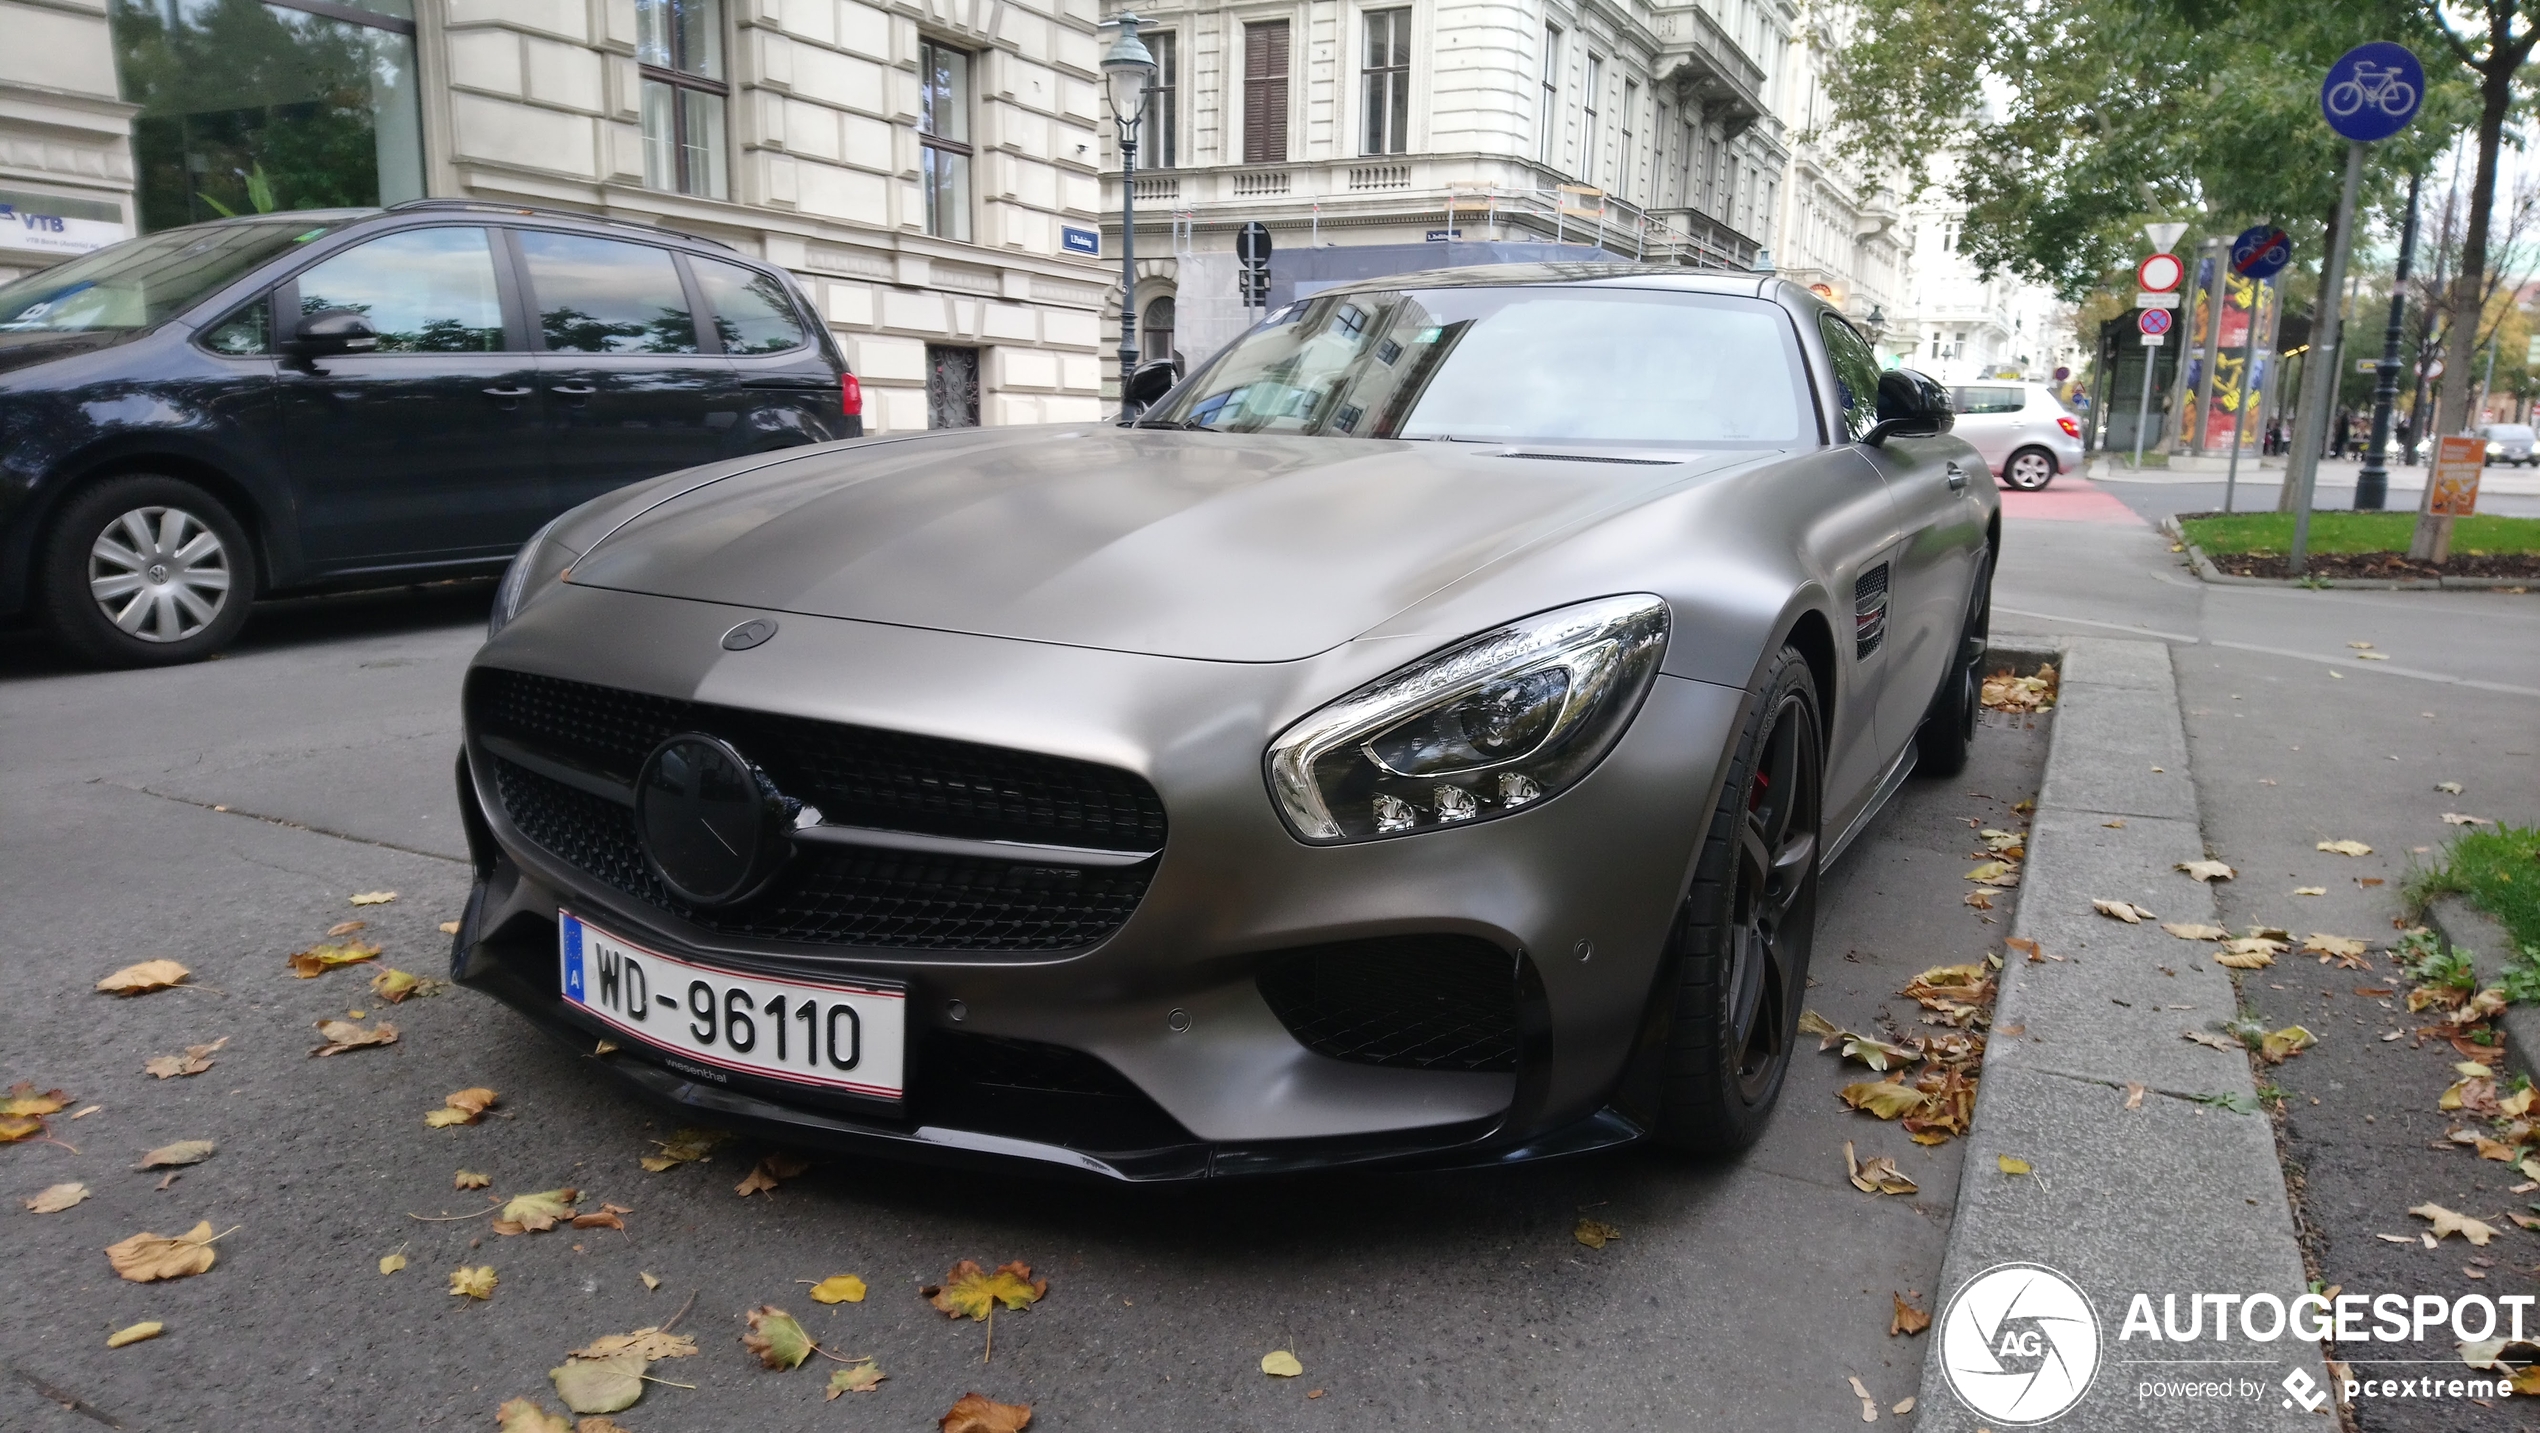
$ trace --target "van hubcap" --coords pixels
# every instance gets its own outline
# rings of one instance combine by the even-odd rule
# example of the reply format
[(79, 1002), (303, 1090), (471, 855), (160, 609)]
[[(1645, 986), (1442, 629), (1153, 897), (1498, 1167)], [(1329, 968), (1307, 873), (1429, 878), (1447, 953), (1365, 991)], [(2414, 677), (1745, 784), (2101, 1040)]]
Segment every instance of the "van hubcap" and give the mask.
[(231, 557), (221, 539), (195, 515), (172, 506), (133, 509), (107, 523), (92, 545), (88, 574), (92, 594), (104, 616), (120, 630), (140, 640), (156, 643), (178, 642), (201, 632), (219, 615), (233, 586)]

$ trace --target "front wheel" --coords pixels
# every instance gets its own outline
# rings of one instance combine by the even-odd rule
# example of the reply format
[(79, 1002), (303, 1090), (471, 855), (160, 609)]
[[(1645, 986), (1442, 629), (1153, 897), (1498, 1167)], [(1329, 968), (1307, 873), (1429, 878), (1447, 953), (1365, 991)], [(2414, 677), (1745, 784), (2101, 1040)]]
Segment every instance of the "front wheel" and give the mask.
[(245, 621), (255, 587), (253, 559), (243, 528), (223, 503), (193, 483), (161, 476), (129, 475), (106, 480), (73, 497), (54, 524), (41, 555), (40, 581), (45, 623), (55, 642), (73, 655), (101, 667), (144, 667), (196, 661), (227, 647)]
[(2002, 470), (2005, 484), (2019, 491), (2038, 491), (2049, 485), (2058, 472), (2055, 458), (2041, 448), (2023, 448), (2012, 456)]
[(1767, 671), (1742, 735), (1671, 939), (1675, 987), (1654, 1134), (1662, 1144), (1686, 1152), (1715, 1155), (1743, 1151), (1760, 1137), (1785, 1081), (1807, 978), (1818, 880), (1823, 758), (1818, 698), (1809, 668), (1796, 648), (1784, 648)]

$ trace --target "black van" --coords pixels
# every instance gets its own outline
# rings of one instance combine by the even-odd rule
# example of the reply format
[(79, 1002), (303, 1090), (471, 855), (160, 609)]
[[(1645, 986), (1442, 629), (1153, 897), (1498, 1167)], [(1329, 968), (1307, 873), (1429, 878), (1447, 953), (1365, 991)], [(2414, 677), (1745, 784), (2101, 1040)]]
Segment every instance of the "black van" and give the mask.
[(816, 311), (783, 271), (700, 238), (578, 215), (465, 201), (419, 200), (386, 209), (257, 214), (128, 240), (0, 288), (0, 619), (33, 614), (63, 647), (101, 665), (139, 666), (198, 660), (229, 643), (256, 596), (499, 571), (515, 549), (553, 515), (624, 483), (718, 459), (861, 435), (861, 391)]

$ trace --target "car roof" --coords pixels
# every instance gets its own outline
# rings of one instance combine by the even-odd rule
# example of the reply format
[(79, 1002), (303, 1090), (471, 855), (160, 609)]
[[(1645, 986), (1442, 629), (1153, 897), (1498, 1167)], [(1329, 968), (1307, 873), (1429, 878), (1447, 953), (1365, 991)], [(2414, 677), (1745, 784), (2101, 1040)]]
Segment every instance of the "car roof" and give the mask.
[(749, 262), (756, 262), (721, 241), (638, 221), (544, 207), (467, 199), (428, 199), (408, 200), (385, 208), (355, 207), (282, 211), (234, 216), (181, 227), (202, 229), (295, 221), (321, 222), (349, 227), (392, 221), (425, 219), (450, 214), (462, 214), (533, 219), (540, 224), (578, 229), (597, 234), (633, 237)]
[(1318, 291), (1312, 296), (1415, 288), (1487, 287), (1586, 284), (1756, 297), (1764, 296), (1767, 286), (1794, 288), (1768, 275), (1624, 262), (1577, 262), (1556, 261), (1450, 267), (1346, 281)]

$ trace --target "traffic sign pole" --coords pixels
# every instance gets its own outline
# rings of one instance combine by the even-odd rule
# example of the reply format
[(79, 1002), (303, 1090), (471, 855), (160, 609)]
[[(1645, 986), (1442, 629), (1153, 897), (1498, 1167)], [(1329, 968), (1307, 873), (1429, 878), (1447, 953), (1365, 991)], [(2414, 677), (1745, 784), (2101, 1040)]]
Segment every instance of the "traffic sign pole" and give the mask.
[(2406, 287), (2411, 271), (2415, 248), (2421, 174), (2412, 174), (2406, 218), (2399, 251), (2384, 344), (2375, 385), (2370, 443), (2365, 464), (2359, 475), (2354, 502), (2357, 510), (2382, 510), (2387, 500), (2387, 451), (2390, 438), (2400, 362)]
[(2366, 145), (2364, 141), (2352, 139), (2338, 207), (2336, 229), (2324, 267), (2298, 413), (2296, 448), (2288, 459), (2287, 482), (2293, 496), (2294, 528), (2286, 569), (2296, 577), (2304, 573), (2318, 459), (2324, 443), (2338, 375), (2329, 359), (2337, 350), (2340, 315), (2338, 300), (2342, 293)]

